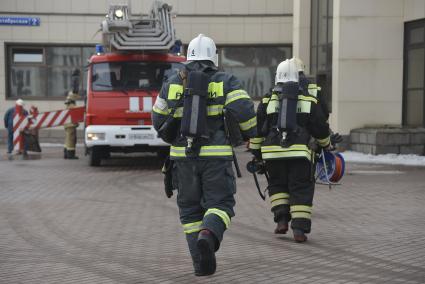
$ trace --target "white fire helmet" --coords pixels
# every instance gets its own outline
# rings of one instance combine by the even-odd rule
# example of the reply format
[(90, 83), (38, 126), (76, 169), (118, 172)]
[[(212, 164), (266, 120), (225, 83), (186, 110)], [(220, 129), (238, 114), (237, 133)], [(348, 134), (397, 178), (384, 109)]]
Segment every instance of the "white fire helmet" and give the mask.
[(195, 61), (208, 60), (213, 62), (215, 66), (218, 66), (218, 58), (216, 46), (212, 39), (200, 33), (196, 38), (192, 39), (188, 46), (187, 53), (187, 61)]
[(294, 57), (290, 60), (294, 60), (295, 63), (297, 67), (298, 72), (305, 72), (305, 66), (303, 62), (300, 58), (296, 57)]
[(25, 103), (24, 102), (22, 99), (17, 99), (19, 100), (16, 100), (15, 104), (20, 106), (24, 106)]
[(295, 62), (292, 58), (291, 60), (287, 59), (285, 61), (281, 62), (278, 66), (276, 71), (275, 84), (281, 83), (292, 82), (298, 82), (298, 70)]

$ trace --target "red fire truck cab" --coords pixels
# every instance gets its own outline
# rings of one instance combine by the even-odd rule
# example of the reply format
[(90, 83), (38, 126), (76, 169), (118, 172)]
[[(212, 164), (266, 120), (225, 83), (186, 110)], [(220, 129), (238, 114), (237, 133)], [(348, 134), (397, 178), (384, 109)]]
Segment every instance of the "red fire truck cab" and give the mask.
[(96, 54), (90, 58), (88, 73), (85, 127), (85, 142), (90, 166), (99, 166), (102, 159), (108, 158), (111, 152), (133, 152), (148, 151), (161, 153), (167, 145), (158, 136), (152, 125), (151, 116), (152, 107), (164, 81), (180, 69), (185, 58), (177, 55), (173, 55), (169, 52), (179, 53), (181, 44), (176, 40), (171, 6), (160, 1), (153, 1), (150, 13), (137, 15), (132, 13), (129, 4), (110, 4), (108, 13), (101, 25), (103, 47), (108, 51), (104, 54), (102, 45), (96, 46)]
[(180, 69), (185, 58), (167, 53), (111, 53), (101, 54), (92, 55), (89, 63), (88, 76), (85, 127), (85, 143), (90, 166), (99, 166), (102, 159), (107, 159), (111, 152), (121, 152), (126, 153), (147, 151), (160, 153), (167, 150), (167, 144), (157, 137), (157, 134), (152, 125), (151, 116), (152, 107), (164, 81)]

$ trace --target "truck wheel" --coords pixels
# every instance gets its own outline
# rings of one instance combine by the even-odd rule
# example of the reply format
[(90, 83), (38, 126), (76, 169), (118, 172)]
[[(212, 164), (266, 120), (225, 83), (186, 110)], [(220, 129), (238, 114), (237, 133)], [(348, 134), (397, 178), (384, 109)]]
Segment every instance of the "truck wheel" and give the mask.
[(101, 149), (97, 148), (98, 147), (94, 147), (90, 150), (89, 159), (89, 165), (92, 166), (96, 167), (100, 166), (101, 162), (102, 154)]

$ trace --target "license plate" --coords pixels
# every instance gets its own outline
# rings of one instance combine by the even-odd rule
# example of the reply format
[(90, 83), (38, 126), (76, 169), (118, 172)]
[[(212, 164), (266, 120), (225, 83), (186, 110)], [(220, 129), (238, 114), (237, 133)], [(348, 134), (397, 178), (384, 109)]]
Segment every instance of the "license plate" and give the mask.
[(129, 139), (132, 140), (137, 140), (150, 139), (154, 139), (154, 135), (152, 134), (144, 133), (146, 134), (129, 134)]

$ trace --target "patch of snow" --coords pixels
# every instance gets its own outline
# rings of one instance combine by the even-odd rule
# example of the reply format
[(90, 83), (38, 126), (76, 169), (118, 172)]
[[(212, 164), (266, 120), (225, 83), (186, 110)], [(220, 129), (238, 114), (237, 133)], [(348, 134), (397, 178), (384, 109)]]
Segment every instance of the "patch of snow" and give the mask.
[(403, 155), (393, 154), (373, 155), (350, 151), (346, 151), (341, 153), (343, 156), (346, 162), (366, 163), (373, 164), (382, 164), (397, 165), (420, 166), (425, 166), (425, 156), (422, 156), (410, 154)]
[[(40, 147), (42, 148), (43, 147), (64, 147), (64, 144), (62, 143), (40, 143)], [(84, 144), (81, 144), (79, 143), (75, 146), (80, 147), (84, 147)]]

